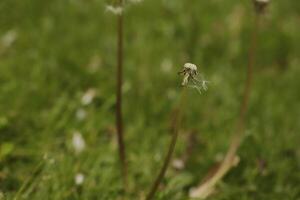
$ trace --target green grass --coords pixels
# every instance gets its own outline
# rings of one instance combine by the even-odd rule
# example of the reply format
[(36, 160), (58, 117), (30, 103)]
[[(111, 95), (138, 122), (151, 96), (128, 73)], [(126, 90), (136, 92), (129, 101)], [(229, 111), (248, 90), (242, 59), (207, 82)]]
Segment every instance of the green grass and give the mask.
[[(0, 193), (4, 193), (4, 199), (13, 199), (19, 191), (19, 199), (39, 200), (44, 199), (58, 200), (63, 199), (120, 199), (122, 188), (114, 127), (116, 46), (115, 17), (105, 11), (106, 2), (99, 0), (53, 0), (49, 1), (29, 0), (1, 0), (0, 5), (0, 38), (13, 30), (16, 34), (15, 41), (8, 47), (0, 46)], [(244, 82), (251, 25), (251, 1), (214, 1), (146, 0), (140, 4), (127, 6), (125, 17), (125, 74), (124, 105), (125, 135), (129, 165), (129, 182), (131, 191), (127, 199), (138, 199), (147, 192), (162, 163), (170, 138), (169, 130), (170, 112), (176, 104), (180, 91), (180, 78), (176, 75), (185, 62), (192, 62), (200, 66), (200, 70), (211, 83), (208, 92), (202, 95), (193, 90), (188, 91), (188, 102), (184, 109), (186, 114), (174, 157), (181, 157), (186, 150), (188, 133), (195, 132), (198, 139), (185, 169), (180, 172), (170, 168), (155, 200), (187, 200), (189, 187), (196, 186), (216, 160), (217, 155), (224, 154), (229, 144), (238, 110)], [(254, 88), (251, 99), (246, 137), (239, 151), (241, 161), (218, 186), (218, 192), (209, 199), (216, 200), (288, 199), (293, 200), (300, 199), (300, 122), (300, 66), (299, 1), (274, 0), (265, 17), (260, 35), (258, 56), (255, 68)], [(79, 155), (75, 155), (71, 144), (72, 136), (75, 129), (82, 133), (87, 145), (85, 151)], [(85, 106), (81, 104), (81, 96), (90, 88), (95, 88), (98, 94), (92, 104)], [(85, 182), (79, 187), (74, 184), (74, 175), (80, 172), (85, 174)], [(88, 115), (82, 122), (76, 118), (76, 112), (83, 108)], [(261, 174), (257, 164), (258, 160), (264, 160), (266, 164), (265, 173)], [(162, 63), (168, 63), (172, 66), (171, 70), (163, 69)], [(97, 66), (96, 70), (91, 69), (92, 64)]]

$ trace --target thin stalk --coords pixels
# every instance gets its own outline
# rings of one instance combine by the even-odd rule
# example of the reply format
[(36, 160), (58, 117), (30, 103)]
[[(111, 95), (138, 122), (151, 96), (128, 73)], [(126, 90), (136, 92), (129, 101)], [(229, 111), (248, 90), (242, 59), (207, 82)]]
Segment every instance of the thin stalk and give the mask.
[(249, 105), (249, 101), (252, 88), (253, 76), (253, 69), (255, 62), (256, 58), (257, 38), (258, 33), (259, 29), (260, 13), (255, 13), (254, 21), (254, 25), (251, 36), (251, 45), (249, 49), (247, 70), (246, 73), (246, 78), (244, 90), (241, 102), (241, 104), (235, 131), (229, 148), (223, 161), (220, 165), (215, 173), (207, 180), (203, 183), (193, 192), (192, 196), (205, 198), (212, 192), (214, 187), (219, 180), (223, 178), (233, 165), (234, 158), (236, 157), (236, 153), (241, 143), (244, 133), (245, 126), (246, 120), (246, 116), (248, 109)]
[(249, 50), (247, 70), (247, 74), (243, 96), (237, 123), (236, 126), (236, 131), (233, 138), (232, 142), (224, 160), (225, 163), (226, 159), (229, 163), (233, 160), (238, 148), (239, 148), (242, 138), (243, 138), (246, 120), (246, 115), (248, 110), (250, 97), (252, 88), (253, 76), (253, 68), (255, 63), (256, 55), (257, 41), (257, 37), (259, 29), (259, 22), (260, 14), (255, 13), (255, 17), (254, 22), (254, 27), (252, 32), (251, 41), (251, 45)]
[[(124, 138), (123, 126), (122, 107), (122, 95), (123, 73), (123, 13), (117, 15), (117, 69), (116, 78), (117, 82), (116, 95), (116, 119), (117, 137), (119, 150), (119, 154), (121, 165), (121, 172), (123, 181), (123, 185), (125, 192), (127, 189), (127, 166), (125, 149)], [(119, 5), (122, 9), (123, 7), (123, 0), (118, 0), (118, 7)]]
[(187, 89), (183, 88), (180, 99), (178, 108), (175, 111), (173, 115), (174, 116), (172, 120), (171, 127), (172, 137), (168, 150), (167, 154), (164, 161), (163, 165), (151, 188), (146, 198), (146, 200), (150, 200), (153, 199), (154, 195), (155, 195), (158, 188), (164, 177), (171, 160), (176, 144), (178, 136), (180, 124), (181, 124), (182, 117), (181, 108), (184, 104), (186, 92), (184, 91)]

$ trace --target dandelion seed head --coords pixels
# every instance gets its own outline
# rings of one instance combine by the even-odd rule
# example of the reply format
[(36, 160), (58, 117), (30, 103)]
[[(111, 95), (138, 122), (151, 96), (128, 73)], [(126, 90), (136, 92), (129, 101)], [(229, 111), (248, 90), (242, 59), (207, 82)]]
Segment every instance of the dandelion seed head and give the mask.
[(183, 70), (178, 73), (181, 75), (183, 75), (183, 80), (181, 85), (196, 89), (201, 93), (202, 90), (206, 91), (208, 89), (207, 85), (208, 81), (204, 80), (204, 79), (202, 75), (198, 73), (198, 70), (196, 65), (191, 63), (185, 63), (183, 67)]

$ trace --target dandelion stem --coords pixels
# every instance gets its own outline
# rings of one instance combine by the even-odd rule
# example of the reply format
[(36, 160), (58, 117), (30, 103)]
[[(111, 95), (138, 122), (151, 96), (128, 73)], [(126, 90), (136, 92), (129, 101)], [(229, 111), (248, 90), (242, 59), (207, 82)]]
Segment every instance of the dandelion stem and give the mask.
[[(116, 96), (116, 121), (117, 135), (119, 151), (119, 155), (121, 164), (121, 170), (123, 182), (123, 186), (125, 191), (127, 190), (127, 166), (125, 150), (124, 137), (123, 127), (122, 108), (122, 94), (123, 72), (123, 13), (119, 14), (121, 15), (117, 15), (117, 72), (116, 77), (117, 81)], [(123, 0), (118, 0), (118, 6), (123, 7)]]
[[(244, 134), (245, 125), (246, 121), (246, 115), (248, 110), (251, 91), (252, 87), (253, 77), (253, 68), (255, 63), (256, 53), (257, 41), (257, 37), (259, 29), (259, 19), (260, 15), (259, 14), (255, 14), (254, 25), (251, 38), (251, 45), (249, 50), (247, 70), (245, 86), (241, 105), (237, 123), (236, 126), (236, 131), (234, 135), (229, 149), (224, 160), (225, 164), (227, 162), (232, 162), (239, 147)], [(230, 165), (225, 165), (228, 166), (232, 166)], [(226, 170), (224, 174), (225, 174), (227, 170)]]
[(249, 106), (249, 102), (251, 91), (253, 79), (253, 68), (255, 63), (256, 55), (257, 41), (257, 37), (259, 29), (259, 23), (261, 14), (256, 12), (254, 19), (254, 25), (251, 36), (251, 45), (249, 49), (247, 70), (246, 73), (246, 80), (239, 113), (236, 124), (236, 128), (229, 148), (222, 163), (220, 165), (215, 173), (208, 179), (203, 183), (194, 191), (192, 196), (196, 197), (205, 198), (212, 192), (214, 187), (219, 180), (223, 178), (233, 165), (234, 158), (236, 157), (236, 153), (241, 143), (244, 133), (246, 118), (247, 111)]
[(179, 131), (179, 127), (181, 123), (182, 117), (181, 109), (180, 109), (184, 104), (186, 92), (184, 91), (186, 90), (184, 86), (180, 99), (179, 104), (179, 105), (175, 110), (173, 116), (174, 116), (171, 123), (171, 127), (172, 137), (168, 150), (167, 154), (164, 161), (163, 165), (150, 190), (146, 198), (146, 200), (152, 200), (158, 188), (164, 177), (171, 160), (172, 156), (173, 155), (177, 140)]

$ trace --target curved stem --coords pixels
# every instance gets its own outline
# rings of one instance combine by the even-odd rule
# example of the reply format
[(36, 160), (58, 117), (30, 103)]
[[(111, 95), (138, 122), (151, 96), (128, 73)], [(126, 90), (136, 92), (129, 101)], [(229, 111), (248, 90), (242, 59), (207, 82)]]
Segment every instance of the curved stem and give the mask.
[(260, 13), (255, 13), (254, 25), (251, 37), (251, 45), (249, 50), (247, 70), (246, 73), (246, 80), (239, 113), (237, 122), (236, 123), (236, 129), (234, 134), (229, 148), (223, 161), (218, 168), (214, 174), (197, 188), (196, 190), (192, 191), (191, 196), (198, 197), (206, 198), (213, 190), (213, 188), (218, 181), (223, 178), (233, 165), (233, 161), (236, 155), (236, 153), (241, 143), (244, 133), (245, 124), (247, 111), (249, 106), (249, 102), (251, 91), (253, 79), (253, 67), (255, 63), (257, 42), (257, 38), (259, 27)]
[(260, 15), (259, 14), (255, 14), (254, 25), (251, 38), (251, 46), (249, 50), (249, 54), (248, 61), (246, 79), (244, 91), (238, 119), (236, 126), (236, 131), (233, 137), (233, 139), (229, 149), (224, 160), (232, 161), (232, 158), (233, 160), (236, 153), (236, 152), (240, 145), (245, 127), (246, 120), (246, 116), (248, 109), (249, 105), (249, 101), (252, 87), (253, 77), (253, 69), (255, 62), (256, 54), (257, 40), (257, 36), (259, 29), (259, 19)]
[(159, 186), (163, 179), (167, 169), (170, 163), (176, 144), (178, 136), (179, 128), (181, 121), (182, 117), (181, 108), (183, 104), (184, 106), (185, 94), (185, 89), (184, 87), (180, 98), (179, 106), (175, 111), (173, 115), (174, 117), (171, 124), (172, 138), (169, 146), (168, 151), (166, 156), (162, 167), (151, 188), (150, 191), (147, 196), (146, 199), (147, 200), (153, 199), (154, 196)]

